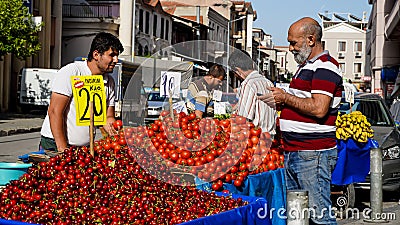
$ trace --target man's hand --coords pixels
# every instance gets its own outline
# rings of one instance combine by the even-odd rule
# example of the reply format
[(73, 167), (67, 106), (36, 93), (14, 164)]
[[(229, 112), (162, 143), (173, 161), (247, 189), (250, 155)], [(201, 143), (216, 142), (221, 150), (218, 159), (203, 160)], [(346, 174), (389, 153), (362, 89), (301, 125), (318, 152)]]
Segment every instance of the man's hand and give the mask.
[(114, 128), (113, 124), (115, 120), (114, 118), (107, 118), (107, 121), (105, 125), (103, 125), (104, 130), (111, 136), (114, 135), (118, 134), (118, 133)]
[(60, 149), (59, 148), (57, 152), (61, 154), (62, 153), (65, 151), (71, 149), (69, 147), (65, 147), (65, 148)]
[(262, 101), (264, 102), (271, 107), (275, 109), (277, 105), (280, 105), (284, 103), (285, 101), (285, 93), (282, 89), (274, 87), (269, 87), (268, 90), (271, 91), (271, 92), (264, 95), (259, 95), (257, 98)]
[(116, 119), (115, 118), (115, 111), (113, 106), (108, 106), (107, 109), (107, 121), (105, 125), (103, 127), (106, 132), (111, 136), (111, 135), (115, 135), (119, 133), (114, 129), (113, 123), (114, 123)]

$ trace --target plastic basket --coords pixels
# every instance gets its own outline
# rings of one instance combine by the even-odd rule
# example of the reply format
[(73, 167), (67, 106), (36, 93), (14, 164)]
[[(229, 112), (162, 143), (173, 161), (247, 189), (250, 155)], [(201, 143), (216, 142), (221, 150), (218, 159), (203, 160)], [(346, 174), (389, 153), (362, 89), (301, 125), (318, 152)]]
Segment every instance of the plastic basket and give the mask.
[(31, 164), (11, 163), (0, 163), (0, 186), (5, 185), (11, 181), (11, 180), (15, 180), (19, 178), (24, 174), (25, 174), (29, 167), (33, 165)]

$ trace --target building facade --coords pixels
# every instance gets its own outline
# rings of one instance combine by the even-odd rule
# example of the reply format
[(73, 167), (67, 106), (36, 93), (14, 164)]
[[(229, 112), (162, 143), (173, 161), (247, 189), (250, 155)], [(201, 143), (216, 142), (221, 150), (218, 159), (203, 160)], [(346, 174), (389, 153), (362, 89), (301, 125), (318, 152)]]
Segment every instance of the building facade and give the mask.
[(150, 56), (156, 54), (155, 57), (165, 57), (169, 55), (169, 53), (165, 48), (171, 45), (172, 35), (172, 16), (163, 10), (160, 1), (156, 0), (120, 0), (120, 16), (119, 14), (120, 21), (119, 36), (125, 49), (121, 56), (127, 60), (134, 60), (134, 55), (143, 56)]
[[(256, 13), (250, 2), (241, 1), (219, 0), (176, 0), (185, 3), (196, 9), (200, 8), (201, 17), (191, 18), (179, 18), (164, 11), (159, 0), (45, 0), (34, 0), (32, 7), (33, 16), (40, 16), (45, 25), (38, 34), (42, 47), (38, 54), (23, 61), (17, 59), (11, 54), (5, 56), (3, 61), (0, 61), (0, 111), (16, 111), (18, 99), (18, 75), (22, 68), (59, 68), (71, 62), (77, 57), (81, 56), (86, 57), (89, 50), (91, 41), (96, 34), (101, 31), (110, 32), (120, 37), (125, 49), (120, 58), (127, 60), (132, 60), (134, 55), (148, 56), (158, 53), (157, 57), (164, 58), (171, 53), (162, 51), (165, 47), (170, 46), (179, 41), (194, 40), (198, 37), (197, 28), (200, 27), (201, 33), (199, 37), (203, 40), (210, 40), (229, 44), (252, 54), (253, 50), (253, 38), (252, 34), (253, 22), (256, 18)], [(223, 50), (212, 55), (213, 60), (226, 56)], [(180, 38), (179, 32), (185, 32), (185, 38)]]
[(295, 61), (294, 59), (294, 55), (289, 51), (289, 47), (287, 46), (275, 46), (274, 48), (278, 50), (277, 55), (277, 67), (280, 80), (281, 81), (286, 80), (284, 81), (291, 79), (291, 78), (295, 73), (297, 71), (298, 65)]
[(367, 35), (367, 25), (366, 14), (361, 19), (349, 13), (327, 13), (323, 14), (319, 14), (322, 21), (323, 32), (322, 43), (325, 49), (329, 51), (332, 56), (337, 60), (340, 66), (344, 81), (352, 81), (359, 88), (365, 89), (370, 86), (369, 82), (370, 74), (368, 69), (366, 69), (367, 65), (366, 57)]
[(371, 13), (368, 24), (370, 40), (367, 45), (367, 53), (370, 58), (368, 62), (372, 77), (371, 87), (371, 91), (379, 94), (387, 100), (391, 98), (392, 93), (396, 80), (397, 75), (399, 70), (400, 60), (400, 0), (368, 0), (369, 4), (372, 5)]

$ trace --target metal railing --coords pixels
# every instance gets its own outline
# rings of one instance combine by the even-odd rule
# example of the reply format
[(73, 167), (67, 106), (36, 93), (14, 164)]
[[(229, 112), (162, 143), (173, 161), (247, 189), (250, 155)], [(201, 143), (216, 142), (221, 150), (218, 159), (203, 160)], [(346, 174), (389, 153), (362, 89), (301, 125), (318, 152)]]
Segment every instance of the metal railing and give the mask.
[(111, 18), (112, 16), (112, 6), (110, 5), (79, 5), (67, 4), (63, 4), (63, 17), (72, 18)]

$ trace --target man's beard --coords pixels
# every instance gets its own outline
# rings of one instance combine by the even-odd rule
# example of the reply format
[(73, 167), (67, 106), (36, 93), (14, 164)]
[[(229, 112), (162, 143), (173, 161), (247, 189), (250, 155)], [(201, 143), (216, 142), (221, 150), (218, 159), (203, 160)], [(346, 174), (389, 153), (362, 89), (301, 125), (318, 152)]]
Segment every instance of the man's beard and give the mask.
[(304, 43), (302, 47), (301, 47), (299, 51), (292, 51), (293, 55), (294, 53), (294, 58), (297, 63), (300, 64), (304, 63), (308, 58), (310, 55), (312, 51), (312, 48), (306, 45), (308, 44)]

